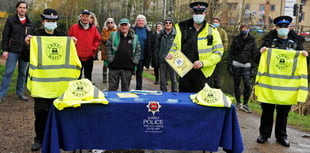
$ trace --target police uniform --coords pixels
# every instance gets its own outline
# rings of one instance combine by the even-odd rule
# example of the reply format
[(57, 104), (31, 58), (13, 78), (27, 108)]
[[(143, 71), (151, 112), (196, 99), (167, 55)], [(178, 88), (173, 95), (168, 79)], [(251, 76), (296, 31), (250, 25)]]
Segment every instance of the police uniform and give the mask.
[[(50, 106), (57, 96), (52, 97), (48, 97), (38, 95), (34, 97), (35, 104), (34, 105), (35, 125), (35, 133), (36, 135), (34, 140), (35, 142), (36, 143), (32, 144), (31, 150), (34, 151), (39, 150), (43, 141), (44, 132)], [(67, 36), (65, 32), (61, 32), (55, 29), (52, 34), (47, 33), (44, 28), (40, 29), (34, 32), (35, 37), (36, 36)], [(42, 19), (57, 20), (58, 20), (59, 17), (55, 9), (45, 9), (43, 13), (44, 14), (41, 14)], [(27, 78), (30, 79), (30, 78), (31, 77)]]
[[(192, 62), (199, 61), (204, 65), (199, 69), (193, 69), (187, 73), (184, 77), (180, 78), (179, 83), (179, 92), (197, 92), (203, 89), (204, 85), (210, 77), (214, 70), (217, 63), (221, 60), (223, 52), (223, 47), (221, 39), (217, 29), (208, 24), (205, 20), (198, 25), (202, 25), (198, 32), (194, 26), (195, 22), (193, 18), (188, 20), (183, 21), (175, 25), (177, 33), (169, 53), (172, 53), (176, 51), (181, 50), (186, 57)], [(208, 6), (208, 3), (202, 2), (194, 2), (189, 5), (191, 7), (194, 14), (201, 14), (205, 12)]]
[[(286, 128), (287, 124), (287, 120), (288, 114), (292, 106), (287, 104), (279, 104), (272, 101), (265, 102), (267, 103), (262, 102), (261, 104), (262, 112), (260, 125), (259, 130), (260, 135), (257, 139), (257, 143), (262, 143), (266, 142), (268, 138), (270, 138), (272, 132), (273, 122), (273, 117), (275, 108), (277, 112), (276, 116), (275, 131), (275, 136), (278, 142), (284, 146), (289, 147), (290, 143), (287, 138)], [(264, 47), (288, 50), (304, 50), (302, 44), (304, 40), (301, 36), (299, 36), (291, 29), (288, 34), (286, 39), (280, 38), (276, 29), (269, 32), (263, 39), (263, 43), (260, 48)], [(288, 16), (280, 16), (274, 19), (274, 24), (279, 28), (288, 28), (289, 24), (292, 22), (292, 18)], [(280, 96), (282, 95), (277, 95)]]

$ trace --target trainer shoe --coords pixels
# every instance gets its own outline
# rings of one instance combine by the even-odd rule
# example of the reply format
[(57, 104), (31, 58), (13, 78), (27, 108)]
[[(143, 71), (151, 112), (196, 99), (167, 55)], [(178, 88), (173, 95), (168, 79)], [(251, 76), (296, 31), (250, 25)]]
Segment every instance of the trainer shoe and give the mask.
[(247, 104), (245, 106), (244, 104), (241, 108), (242, 110), (248, 113), (251, 113), (251, 109), (249, 108)]
[(32, 143), (31, 150), (32, 151), (37, 151), (41, 149), (41, 143), (37, 142), (36, 141), (33, 145)]
[(257, 143), (261, 143), (261, 144), (266, 142), (268, 139), (269, 138), (259, 135), (261, 136), (258, 136), (256, 141)]
[(241, 109), (242, 106), (241, 103), (237, 103), (235, 106), (237, 110)]
[(18, 96), (20, 100), (27, 101), (28, 101), (28, 97), (27, 97), (23, 94), (19, 94)]

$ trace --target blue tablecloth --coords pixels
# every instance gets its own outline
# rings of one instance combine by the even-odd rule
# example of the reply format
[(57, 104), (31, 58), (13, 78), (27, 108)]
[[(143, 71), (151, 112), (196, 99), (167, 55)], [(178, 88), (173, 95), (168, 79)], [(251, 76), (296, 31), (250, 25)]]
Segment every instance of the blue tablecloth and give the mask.
[(192, 103), (189, 97), (190, 93), (163, 93), (163, 95), (140, 95), (136, 98), (120, 98), (115, 94), (118, 92), (105, 92), (106, 97), (109, 101), (109, 105), (97, 104), (86, 104), (76, 108), (66, 108), (60, 112), (52, 106), (49, 114), (42, 149), (42, 153), (60, 153), (59, 147), (67, 151), (78, 149), (103, 149), (107, 150), (122, 149), (154, 149), (185, 150), (196, 150), (217, 151), (219, 146), (236, 153), (243, 152), (243, 144), (235, 108), (232, 104), (232, 108), (219, 108), (202, 106)]

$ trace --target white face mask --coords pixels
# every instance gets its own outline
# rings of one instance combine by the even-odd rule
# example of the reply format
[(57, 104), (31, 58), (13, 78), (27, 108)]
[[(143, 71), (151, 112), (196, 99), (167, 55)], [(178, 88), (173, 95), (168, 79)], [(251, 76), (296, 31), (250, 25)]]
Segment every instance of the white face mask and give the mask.
[(52, 31), (56, 29), (57, 27), (57, 23), (55, 22), (45, 22), (44, 24), (44, 28), (50, 31)]
[(287, 28), (279, 28), (277, 31), (278, 35), (281, 37), (286, 37), (288, 35), (289, 31), (289, 29)]
[(195, 14), (194, 16), (193, 14), (193, 19), (196, 24), (200, 24), (203, 23), (205, 16), (202, 14)]

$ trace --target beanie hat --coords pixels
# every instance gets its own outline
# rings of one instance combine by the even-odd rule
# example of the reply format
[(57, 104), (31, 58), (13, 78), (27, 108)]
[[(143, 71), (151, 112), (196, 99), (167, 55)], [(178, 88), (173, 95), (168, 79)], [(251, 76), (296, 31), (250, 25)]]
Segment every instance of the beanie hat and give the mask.
[(167, 21), (171, 21), (173, 25), (174, 23), (174, 22), (172, 18), (169, 17), (165, 19), (165, 23)]

